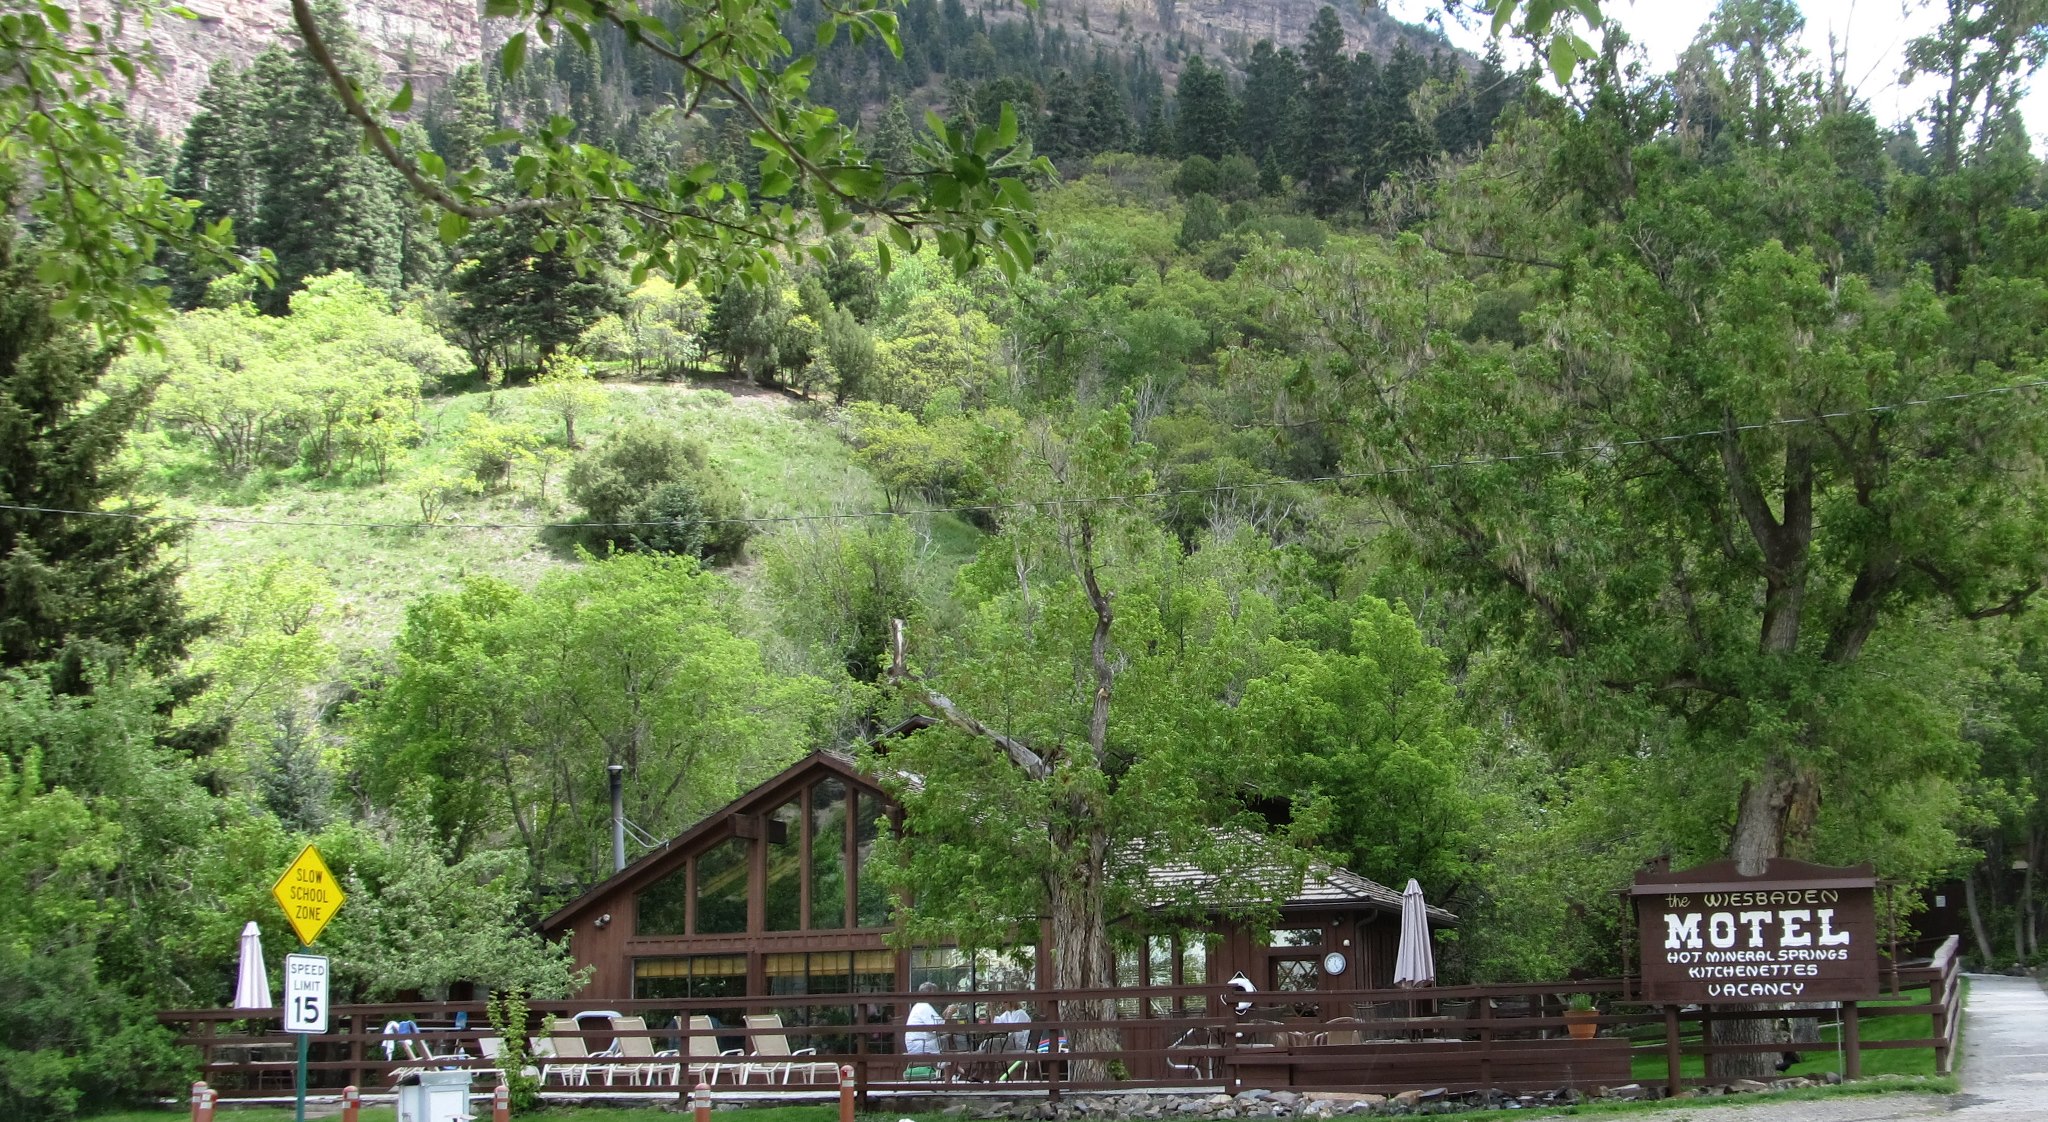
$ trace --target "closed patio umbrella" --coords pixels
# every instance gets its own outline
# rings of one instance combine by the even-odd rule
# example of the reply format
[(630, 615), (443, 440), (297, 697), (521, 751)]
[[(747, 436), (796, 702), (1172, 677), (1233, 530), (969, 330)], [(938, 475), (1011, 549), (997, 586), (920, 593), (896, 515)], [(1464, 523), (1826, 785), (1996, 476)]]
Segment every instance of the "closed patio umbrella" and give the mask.
[(263, 957), (259, 928), (256, 922), (251, 921), (246, 924), (239, 941), (239, 963), (236, 987), (232, 1007), (238, 1009), (271, 1009), (272, 1003)]
[(1401, 927), (1394, 972), (1394, 985), (1409, 988), (1433, 985), (1435, 978), (1434, 958), (1427, 918), (1427, 907), (1421, 887), (1416, 880), (1410, 879), (1402, 897)]

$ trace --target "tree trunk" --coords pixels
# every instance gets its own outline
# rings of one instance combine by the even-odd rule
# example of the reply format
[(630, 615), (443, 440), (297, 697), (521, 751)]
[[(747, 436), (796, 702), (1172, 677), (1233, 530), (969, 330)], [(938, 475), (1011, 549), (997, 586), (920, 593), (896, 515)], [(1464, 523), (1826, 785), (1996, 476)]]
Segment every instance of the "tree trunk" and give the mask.
[[(1768, 755), (1759, 774), (1744, 786), (1729, 852), (1742, 876), (1764, 875), (1769, 859), (1783, 855), (1787, 838), (1809, 827), (1818, 792), (1814, 776), (1781, 752)], [(1777, 1056), (1768, 1052), (1709, 1055), (1706, 1072), (1716, 1078), (1768, 1079), (1775, 1074)], [(1777, 1023), (1769, 1019), (1713, 1021), (1713, 1042), (1725, 1044), (1761, 1044), (1773, 1041)], [(1732, 1009), (1761, 1009), (1768, 1005), (1739, 1005)]]
[[(1051, 841), (1059, 852), (1069, 854), (1072, 862), (1048, 882), (1049, 926), (1047, 944), (1053, 990), (1057, 991), (1111, 988), (1115, 985), (1114, 960), (1101, 891), (1105, 877), (1107, 844), (1104, 830), (1078, 814), (1069, 820), (1076, 824), (1053, 830)], [(1063, 1021), (1108, 1021), (1115, 1018), (1115, 1002), (1108, 999), (1060, 1000), (1059, 1015)], [(1083, 1028), (1066, 1033), (1070, 1048), (1079, 1053), (1118, 1051), (1120, 1034), (1112, 1028)], [(1106, 1060), (1086, 1059), (1072, 1062), (1068, 1078), (1078, 1082), (1101, 1082), (1107, 1078)]]
[(1975, 881), (1975, 870), (1966, 873), (1963, 879), (1966, 909), (1977, 944), (1981, 962), (1980, 969), (1991, 971), (1997, 969), (1996, 961), (1978, 902)]

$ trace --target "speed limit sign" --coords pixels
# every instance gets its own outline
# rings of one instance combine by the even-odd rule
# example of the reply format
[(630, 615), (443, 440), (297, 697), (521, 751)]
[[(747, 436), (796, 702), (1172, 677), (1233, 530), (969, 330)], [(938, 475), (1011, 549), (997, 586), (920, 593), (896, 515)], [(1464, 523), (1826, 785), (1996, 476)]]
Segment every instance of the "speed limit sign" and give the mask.
[(320, 1034), (328, 1031), (329, 958), (322, 956), (290, 953), (285, 959), (284, 988), (285, 1015), (283, 1029), (288, 1033)]

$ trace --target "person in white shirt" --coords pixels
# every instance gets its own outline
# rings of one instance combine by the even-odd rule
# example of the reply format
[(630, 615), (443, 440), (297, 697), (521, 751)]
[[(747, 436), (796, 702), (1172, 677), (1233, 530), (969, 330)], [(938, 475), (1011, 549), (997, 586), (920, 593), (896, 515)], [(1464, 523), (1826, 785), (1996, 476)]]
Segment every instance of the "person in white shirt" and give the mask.
[[(936, 1032), (925, 1031), (905, 1033), (905, 1049), (907, 1053), (924, 1054), (936, 1054), (939, 1050), (939, 1036)], [(923, 1000), (912, 1006), (905, 1024), (911, 1026), (941, 1025), (945, 1020), (929, 1000)], [(935, 983), (927, 981), (918, 987), (919, 995), (936, 993), (938, 988)]]
[[(1007, 1002), (1002, 1009), (993, 1018), (994, 1023), (1001, 1024), (1028, 1023), (1031, 1017), (1017, 1002)], [(1025, 1051), (1030, 1049), (1030, 1030), (1015, 1030), (1008, 1034), (1004, 1046), (1011, 1050)]]

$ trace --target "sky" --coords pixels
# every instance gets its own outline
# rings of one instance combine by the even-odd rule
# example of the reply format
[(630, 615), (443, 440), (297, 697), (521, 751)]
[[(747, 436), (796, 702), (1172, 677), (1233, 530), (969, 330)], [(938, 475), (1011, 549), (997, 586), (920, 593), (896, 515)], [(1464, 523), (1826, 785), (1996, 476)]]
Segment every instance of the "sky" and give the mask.
[[(1846, 71), (1851, 83), (1868, 102), (1876, 119), (1887, 125), (1913, 115), (1933, 93), (1937, 83), (1924, 78), (1907, 88), (1898, 81), (1907, 40), (1927, 32), (1940, 21), (1938, 7), (1921, 0), (1804, 0), (1799, 5), (1806, 18), (1804, 44), (1818, 65), (1825, 66), (1831, 31), (1847, 49)], [(1715, 0), (1603, 0), (1603, 7), (1647, 53), (1653, 69), (1669, 70), (1715, 7)], [(2048, 74), (2038, 76), (2022, 110), (2038, 152), (2048, 131)], [(1439, 0), (1384, 0), (1383, 7), (1400, 19), (1419, 23), (1442, 4)], [(1487, 36), (1483, 23), (1466, 29), (1446, 18), (1443, 29), (1460, 46), (1483, 51)]]

